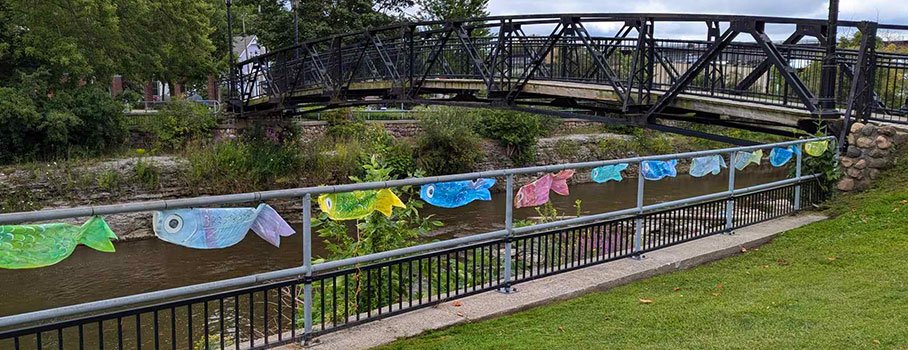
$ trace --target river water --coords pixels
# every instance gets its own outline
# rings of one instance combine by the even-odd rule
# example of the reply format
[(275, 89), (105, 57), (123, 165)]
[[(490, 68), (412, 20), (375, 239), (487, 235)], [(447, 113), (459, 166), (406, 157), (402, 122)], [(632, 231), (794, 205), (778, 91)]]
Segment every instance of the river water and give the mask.
[[(71, 257), (56, 265), (47, 268), (28, 270), (0, 270), (0, 316), (8, 315), (213, 281), (297, 266), (301, 263), (301, 234), (282, 239), (281, 248), (276, 248), (251, 234), (237, 246), (221, 250), (193, 250), (153, 239), (116, 244), (117, 252), (113, 254), (100, 253), (80, 246)], [(446, 224), (432, 239), (442, 239), (496, 230), (504, 228), (505, 195), (498, 192), (489, 202), (475, 202), (465, 207), (454, 209), (439, 209), (426, 206), (422, 213), (432, 214)], [(619, 183), (570, 185), (571, 196), (564, 197), (553, 194), (552, 201), (559, 210), (569, 215), (575, 215), (574, 200), (581, 200), (584, 215), (634, 207), (636, 200), (636, 178)], [(724, 191), (727, 187), (726, 172), (721, 175), (695, 179), (685, 175), (660, 181), (646, 183), (646, 204), (654, 203)], [(767, 165), (760, 167), (750, 167), (736, 176), (738, 188), (779, 180), (787, 177), (788, 169), (773, 169)], [(538, 215), (533, 208), (514, 210), (515, 221)], [(315, 257), (324, 255), (323, 245), (318, 237), (313, 237), (313, 248)]]

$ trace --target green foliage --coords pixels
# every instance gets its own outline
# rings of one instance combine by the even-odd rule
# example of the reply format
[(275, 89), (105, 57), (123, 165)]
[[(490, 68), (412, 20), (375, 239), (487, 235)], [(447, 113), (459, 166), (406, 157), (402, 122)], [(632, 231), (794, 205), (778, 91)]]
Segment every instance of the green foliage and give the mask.
[(106, 170), (102, 172), (97, 174), (97, 186), (99, 190), (109, 192), (115, 192), (120, 188), (121, 182), (120, 174), (115, 170)]
[(187, 153), (190, 166), (187, 176), (190, 183), (202, 187), (231, 192), (260, 190), (264, 188), (294, 184), (305, 169), (307, 159), (300, 146), (292, 142), (278, 143), (259, 141), (230, 141), (192, 147)]
[(417, 139), (416, 154), (418, 166), (430, 175), (438, 175), (460, 173), (472, 171), (475, 165), (482, 157), (480, 140), (474, 131), (476, 120), (472, 115), (453, 109), (439, 109), (419, 117), (422, 132)]
[(155, 189), (159, 188), (161, 171), (158, 167), (142, 158), (139, 158), (133, 168), (133, 178), (134, 182), (139, 184), (147, 189)]
[(4, 150), (0, 155), (0, 163), (28, 160), (66, 157), (76, 154), (95, 154), (120, 146), (125, 138), (126, 130), (121, 105), (117, 103), (103, 90), (95, 87), (88, 86), (71, 90), (60, 91), (52, 97), (42, 96), (30, 96), (17, 89), (0, 88), (0, 132), (3, 136), (0, 140), (0, 149)]
[(205, 105), (183, 99), (175, 99), (164, 105), (159, 112), (154, 115), (154, 122), (148, 126), (155, 139), (156, 148), (171, 149), (177, 149), (193, 138), (208, 136), (209, 132), (217, 125), (217, 118)]
[(511, 159), (520, 164), (529, 164), (535, 161), (535, 147), (539, 138), (548, 134), (554, 128), (556, 121), (552, 118), (535, 114), (498, 110), (483, 110), (477, 128), (480, 135), (497, 141), (503, 146), (507, 148), (507, 154)]
[[(312, 220), (313, 227), (321, 238), (325, 240), (326, 248), (329, 253), (326, 259), (334, 260), (358, 256), (406, 247), (416, 244), (421, 236), (438, 227), (444, 226), (442, 222), (432, 219), (432, 215), (424, 216), (419, 212), (425, 204), (418, 199), (417, 190), (408, 186), (393, 190), (397, 195), (407, 199), (405, 203), (406, 208), (394, 208), (391, 217), (386, 217), (380, 213), (376, 212), (361, 220), (357, 220), (352, 228), (343, 222), (331, 221), (324, 212)], [(347, 290), (352, 290), (352, 295), (341, 300), (339, 296), (331, 295), (329, 290), (327, 295), (316, 295), (317, 299), (330, 298), (336, 302), (346, 300), (349, 304), (342, 308), (347, 315), (367, 311), (379, 306), (382, 302), (377, 295), (400, 295), (402, 291), (394, 289), (376, 279), (371, 279), (372, 284), (368, 289), (365, 285), (371, 280), (362, 277), (360, 273), (356, 273), (350, 278), (343, 279), (342, 283), (347, 283)], [(382, 162), (378, 156), (372, 156), (367, 164), (363, 165), (365, 176), (350, 178), (357, 182), (385, 181), (394, 179), (395, 170)], [(404, 284), (403, 279), (407, 279), (407, 285), (414, 282), (409, 281), (413, 274), (405, 277), (390, 270), (387, 274), (393, 285)], [(325, 315), (329, 320), (335, 315)]]
[(0, 88), (0, 136), (0, 149), (4, 150), (0, 154), (0, 162), (5, 163), (17, 160), (21, 157), (31, 155), (38, 151), (34, 140), (39, 139), (41, 134), (40, 126), (42, 117), (33, 102), (25, 95), (14, 89)]
[(403, 178), (410, 177), (416, 173), (417, 167), (416, 161), (414, 157), (415, 151), (413, 145), (405, 141), (396, 141), (381, 151), (380, 155), (383, 163), (393, 169), (391, 176), (398, 178)]

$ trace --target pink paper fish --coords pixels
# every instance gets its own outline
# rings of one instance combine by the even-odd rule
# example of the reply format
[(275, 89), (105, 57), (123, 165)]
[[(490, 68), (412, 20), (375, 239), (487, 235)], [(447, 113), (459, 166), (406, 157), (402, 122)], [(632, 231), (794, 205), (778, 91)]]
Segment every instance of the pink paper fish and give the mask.
[(565, 196), (569, 195), (569, 190), (566, 181), (575, 174), (575, 170), (564, 170), (556, 174), (547, 174), (531, 183), (521, 187), (515, 197), (515, 207), (519, 208), (539, 206), (549, 201), (549, 192), (553, 191), (558, 194)]

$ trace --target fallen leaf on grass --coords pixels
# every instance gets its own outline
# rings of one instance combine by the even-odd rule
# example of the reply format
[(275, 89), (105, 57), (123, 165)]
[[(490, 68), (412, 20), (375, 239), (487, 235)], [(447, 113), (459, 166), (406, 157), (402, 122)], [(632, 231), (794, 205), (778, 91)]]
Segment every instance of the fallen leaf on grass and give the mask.
[(748, 251), (746, 247), (742, 246), (740, 246), (740, 249), (741, 253), (746, 253)]
[(653, 300), (649, 299), (644, 299), (642, 298), (638, 301), (642, 304), (652, 304), (653, 302)]
[(680, 287), (679, 287), (672, 288), (674, 289), (672, 290), (676, 292), (681, 290), (681, 289)]
[(875, 339), (871, 341), (873, 342), (873, 343), (877, 345), (878, 345), (882, 343), (878, 340)]
[(720, 296), (720, 293), (712, 293), (713, 296), (716, 297)]
[(904, 205), (908, 205), (908, 200), (902, 200), (900, 203)]
[(453, 303), (452, 301), (452, 306), (455, 307), (460, 307), (462, 306), (462, 302), (460, 301), (454, 301)]
[(565, 332), (565, 331), (563, 327), (564, 326), (559, 326), (558, 329), (559, 331), (564, 332)]
[(722, 283), (718, 283), (716, 286), (717, 289), (723, 289), (723, 287), (724, 287)]
[(838, 258), (835, 256), (831, 256), (833, 257), (827, 257), (827, 260), (830, 261), (834, 261)]
[(778, 259), (777, 262), (777, 264), (781, 266), (785, 266), (789, 264), (786, 260), (782, 259)]

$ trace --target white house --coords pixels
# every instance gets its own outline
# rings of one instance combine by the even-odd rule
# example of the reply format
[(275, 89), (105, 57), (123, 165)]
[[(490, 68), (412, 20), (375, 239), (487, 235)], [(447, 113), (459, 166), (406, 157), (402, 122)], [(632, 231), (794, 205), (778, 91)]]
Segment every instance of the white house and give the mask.
[[(233, 38), (232, 48), (234, 56), (238, 63), (267, 53), (267, 49), (259, 43), (257, 36), (253, 35), (245, 35), (241, 36), (237, 36)], [(259, 76), (254, 80), (251, 93), (253, 97), (264, 93), (263, 86), (265, 80), (263, 76)], [(240, 81), (247, 81), (243, 78), (252, 72), (253, 64), (247, 64), (242, 67), (239, 73), (241, 78)], [(249, 92), (249, 87), (245, 86), (245, 92)]]

